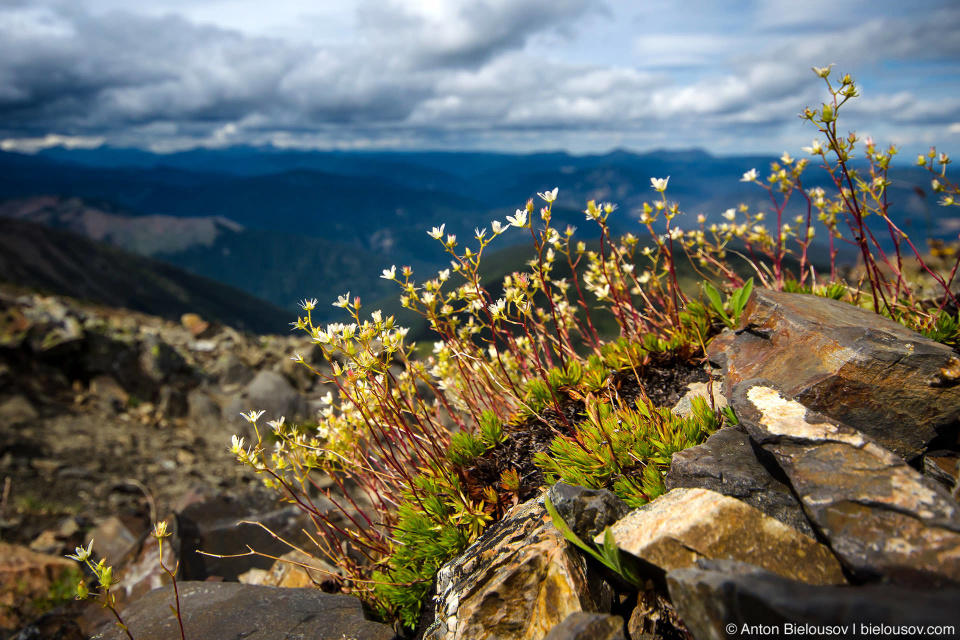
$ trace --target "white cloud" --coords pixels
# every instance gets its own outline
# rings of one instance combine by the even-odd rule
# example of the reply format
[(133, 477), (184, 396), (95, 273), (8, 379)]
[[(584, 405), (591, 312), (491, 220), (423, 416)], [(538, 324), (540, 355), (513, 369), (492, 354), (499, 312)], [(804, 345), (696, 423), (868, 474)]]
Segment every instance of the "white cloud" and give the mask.
[(9, 138), (0, 140), (0, 151), (15, 152), (33, 154), (45, 149), (56, 147), (63, 147), (69, 149), (91, 149), (100, 147), (104, 144), (105, 138), (101, 136), (66, 136), (54, 134), (49, 134), (41, 138)]

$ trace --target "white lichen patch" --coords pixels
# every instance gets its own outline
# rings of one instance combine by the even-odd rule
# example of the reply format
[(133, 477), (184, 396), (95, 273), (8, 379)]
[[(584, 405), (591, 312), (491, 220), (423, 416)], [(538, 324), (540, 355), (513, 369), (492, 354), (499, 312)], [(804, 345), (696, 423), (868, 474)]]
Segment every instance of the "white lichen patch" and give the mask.
[(911, 468), (904, 466), (889, 470), (891, 496), (899, 507), (908, 509), (923, 519), (938, 517), (953, 518), (956, 512), (954, 505), (922, 482), (922, 477), (918, 472)]
[(768, 387), (754, 386), (747, 391), (748, 400), (760, 411), (762, 417), (761, 424), (770, 434), (814, 441), (827, 440), (844, 443), (856, 447), (862, 447), (866, 441), (859, 433), (843, 434), (836, 426), (826, 422), (815, 424), (809, 423), (806, 418), (807, 408), (798, 402), (785, 397), (776, 390)]

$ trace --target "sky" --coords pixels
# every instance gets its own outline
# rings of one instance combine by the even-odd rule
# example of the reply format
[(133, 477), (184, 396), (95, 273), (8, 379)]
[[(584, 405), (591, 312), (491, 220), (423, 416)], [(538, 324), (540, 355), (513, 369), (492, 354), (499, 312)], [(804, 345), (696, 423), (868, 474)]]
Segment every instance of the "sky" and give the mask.
[(580, 154), (623, 148), (637, 151), (700, 148), (718, 154), (800, 152), (818, 133), (796, 116), (807, 106), (817, 107), (827, 97), (825, 85), (809, 68), (835, 63), (834, 74), (850, 73), (861, 86), (861, 97), (843, 107), (841, 124), (914, 156), (935, 144), (943, 151), (960, 152), (960, 3), (947, 0), (757, 0), (606, 0), (29, 0), (0, 0), (0, 150), (33, 152), (54, 145), (83, 148), (104, 145), (141, 148), (164, 153), (200, 147), (267, 144), (281, 149), (567, 151)]

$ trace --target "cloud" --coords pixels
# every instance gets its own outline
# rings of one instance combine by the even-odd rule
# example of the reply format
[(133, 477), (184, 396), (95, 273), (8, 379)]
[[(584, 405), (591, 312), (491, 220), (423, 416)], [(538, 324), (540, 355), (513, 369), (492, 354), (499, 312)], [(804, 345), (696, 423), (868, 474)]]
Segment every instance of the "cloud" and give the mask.
[(69, 149), (91, 149), (100, 147), (104, 144), (105, 138), (101, 136), (65, 136), (54, 134), (49, 134), (41, 138), (11, 138), (0, 140), (0, 150), (9, 152), (36, 153), (41, 150), (54, 147), (63, 147)]
[(564, 26), (590, 12), (603, 10), (602, 5), (588, 0), (462, 0), (455, 2), (444, 2), (437, 0), (388, 0), (366, 2), (360, 10), (360, 23), (379, 50), (407, 57), (412, 64), (430, 66), (477, 67), (506, 51), (522, 49), (531, 35), (546, 30)]
[[(448, 147), (601, 149), (621, 144), (640, 146), (705, 146), (720, 150), (746, 150), (745, 135), (760, 139), (748, 144), (773, 144), (797, 125), (794, 114), (825, 99), (825, 89), (808, 68), (837, 61), (837, 69), (862, 75), (865, 96), (848, 107), (853, 121), (923, 139), (922, 127), (945, 127), (960, 120), (955, 61), (960, 54), (960, 11), (933, 0), (922, 0), (924, 11), (910, 11), (882, 0), (847, 8), (815, 0), (831, 17), (828, 27), (785, 0), (772, 0), (732, 16), (728, 6), (692, 0), (683, 13), (671, 12), (669, 3), (643, 5), (613, 0), (604, 5), (586, 0), (360, 0), (353, 9), (337, 9), (337, 38), (280, 37), (277, 24), (258, 32), (249, 20), (231, 22), (244, 28), (227, 29), (210, 24), (219, 11), (235, 11), (249, 0), (146, 0), (138, 5), (115, 0), (9, 0), (0, 6), (0, 140), (37, 140), (60, 144), (88, 138), (167, 151), (199, 146), (220, 147), (232, 144), (273, 144), (289, 148)], [(288, 0), (281, 4), (301, 16), (311, 4)], [(943, 82), (921, 85), (929, 70), (942, 75)]]

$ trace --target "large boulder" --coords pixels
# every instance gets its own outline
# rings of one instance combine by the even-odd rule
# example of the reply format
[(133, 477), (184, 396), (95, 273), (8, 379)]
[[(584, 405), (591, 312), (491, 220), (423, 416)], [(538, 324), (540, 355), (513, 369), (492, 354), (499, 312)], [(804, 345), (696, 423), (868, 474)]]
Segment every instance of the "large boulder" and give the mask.
[(774, 455), (788, 477), (810, 520), (847, 567), (863, 579), (888, 578), (926, 584), (960, 581), (960, 507), (941, 485), (917, 472), (895, 454), (885, 449), (869, 436), (808, 409), (779, 390), (770, 381), (750, 380), (737, 384), (732, 402), (739, 418), (753, 439)]
[(488, 530), (481, 539), (441, 569), (437, 577), (434, 623), (425, 630), (423, 640), (540, 640), (572, 613), (609, 611), (613, 591), (589, 571), (584, 556), (557, 531), (542, 504), (535, 499), (513, 508), (502, 521)]
[[(692, 566), (699, 559), (732, 559), (756, 564), (783, 576), (814, 584), (840, 584), (845, 582), (841, 566), (827, 547), (753, 507), (736, 499), (703, 489), (675, 489), (617, 521), (611, 530), (618, 547), (665, 571)], [(595, 542), (600, 545), (604, 538), (599, 535)]]
[[(327, 594), (315, 589), (287, 589), (231, 583), (183, 582), (178, 585), (180, 606), (185, 636), (191, 640), (230, 640), (238, 638), (265, 640), (309, 639), (314, 640), (341, 640), (345, 638), (360, 640), (392, 640), (396, 637), (390, 627), (365, 619), (360, 601), (351, 596)], [(179, 624), (170, 607), (175, 602), (173, 586), (152, 590), (123, 611), (122, 615), (133, 637), (139, 640), (174, 640), (180, 637)], [(128, 636), (115, 625), (96, 637), (101, 640), (123, 640)]]
[(725, 396), (729, 399), (738, 382), (763, 376), (804, 405), (869, 435), (884, 447), (908, 459), (920, 455), (939, 434), (955, 437), (960, 418), (960, 386), (938, 385), (937, 381), (955, 354), (951, 348), (928, 339), (887, 318), (842, 302), (814, 296), (755, 289), (742, 313), (738, 330), (717, 337), (708, 348), (708, 356), (723, 367)]

